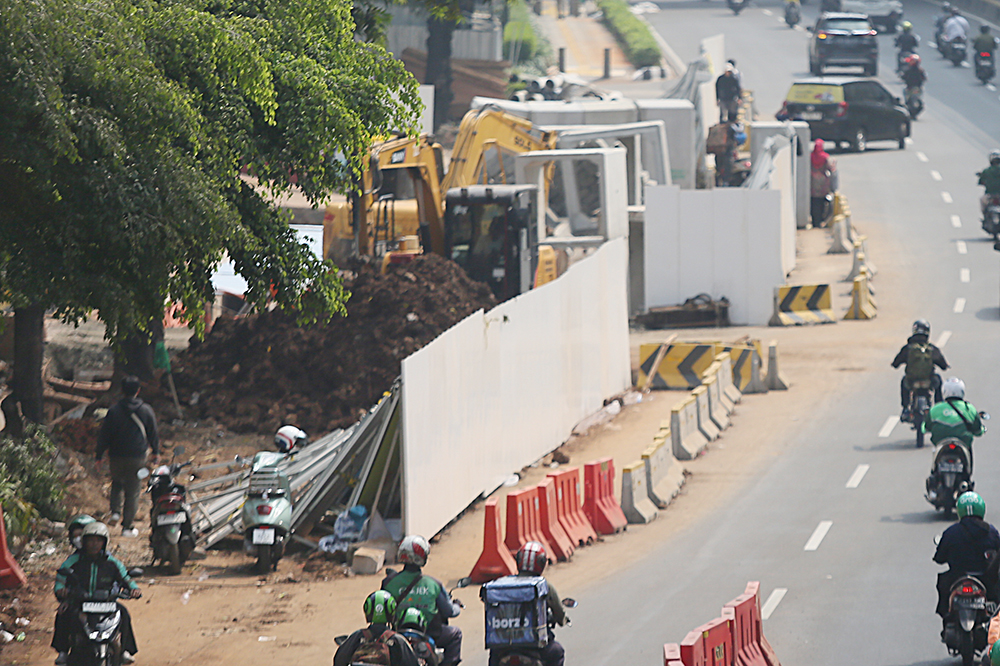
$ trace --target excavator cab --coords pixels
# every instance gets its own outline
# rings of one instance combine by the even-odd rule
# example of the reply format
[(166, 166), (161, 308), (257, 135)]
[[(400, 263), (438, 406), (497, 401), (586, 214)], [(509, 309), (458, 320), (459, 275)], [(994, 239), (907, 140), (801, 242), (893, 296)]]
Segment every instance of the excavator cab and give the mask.
[(524, 280), (530, 279), (532, 268), (530, 249), (532, 243), (529, 237), (537, 203), (537, 187), (533, 185), (474, 185), (449, 190), (446, 195), (445, 228), (446, 256), (462, 266), (471, 279), (488, 284), (498, 301), (505, 301), (519, 294), (526, 289)]

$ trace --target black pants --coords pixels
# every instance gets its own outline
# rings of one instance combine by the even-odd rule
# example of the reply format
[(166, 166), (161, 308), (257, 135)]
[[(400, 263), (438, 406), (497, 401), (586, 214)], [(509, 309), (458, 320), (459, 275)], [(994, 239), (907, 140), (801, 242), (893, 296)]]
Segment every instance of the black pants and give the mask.
[(828, 202), (826, 197), (811, 197), (810, 204), (812, 226), (819, 227), (825, 222), (827, 215), (827, 208)]
[[(934, 373), (931, 378), (932, 387), (934, 391), (934, 399), (935, 403), (943, 401), (942, 390), (942, 379), (938, 373)], [(910, 407), (910, 391), (905, 374), (901, 381), (900, 387), (901, 391), (901, 405), (904, 410)]]
[[(74, 634), (83, 631), (78, 614), (78, 605), (65, 612), (57, 612), (51, 645), (57, 652), (68, 652), (72, 646)], [(121, 644), (123, 651), (135, 655), (138, 650), (136, 644), (129, 612), (124, 605), (119, 603), (118, 608), (121, 614), (120, 622)]]
[(450, 625), (441, 624), (436, 627), (432, 627), (428, 630), (428, 634), (433, 638), (436, 645), (444, 651), (441, 666), (453, 666), (458, 664), (461, 660), (462, 633), (460, 628)]

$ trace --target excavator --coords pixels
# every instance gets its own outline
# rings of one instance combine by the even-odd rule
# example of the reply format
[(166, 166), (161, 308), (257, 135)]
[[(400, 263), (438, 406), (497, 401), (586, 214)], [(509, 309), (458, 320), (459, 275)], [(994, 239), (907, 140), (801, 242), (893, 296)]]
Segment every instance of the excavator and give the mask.
[(490, 106), (468, 112), (461, 122), (448, 170), (444, 173), (442, 148), (425, 134), (417, 136), (398, 136), (375, 144), (371, 149), (369, 167), (363, 174), (361, 193), (353, 198), (353, 202), (337, 202), (326, 206), (324, 218), (324, 256), (339, 261), (355, 255), (377, 257), (390, 261), (396, 256), (428, 251), (446, 256), (444, 224), (445, 192), (452, 188), (475, 184), (509, 184), (514, 182), (514, 156), (525, 152), (554, 149), (558, 134), (538, 130), (528, 121)]

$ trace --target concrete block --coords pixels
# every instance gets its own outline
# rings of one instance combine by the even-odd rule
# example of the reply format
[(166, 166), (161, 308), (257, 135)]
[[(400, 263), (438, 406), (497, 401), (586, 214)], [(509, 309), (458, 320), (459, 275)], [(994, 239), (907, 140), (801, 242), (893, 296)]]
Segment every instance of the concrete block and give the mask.
[(354, 551), (351, 566), (353, 573), (360, 575), (372, 575), (376, 574), (382, 569), (385, 559), (385, 551), (380, 549), (363, 547)]

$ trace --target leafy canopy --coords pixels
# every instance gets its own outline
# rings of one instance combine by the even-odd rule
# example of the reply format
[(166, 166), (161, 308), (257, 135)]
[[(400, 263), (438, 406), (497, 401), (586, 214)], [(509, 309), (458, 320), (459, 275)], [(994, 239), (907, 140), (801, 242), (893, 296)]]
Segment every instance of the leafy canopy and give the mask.
[[(330, 192), (350, 190), (373, 138), (413, 126), (420, 106), (412, 77), (382, 47), (355, 41), (350, 3), (345, 0), (0, 0), (0, 261), (0, 300), (53, 307), (69, 321), (97, 309), (113, 341), (123, 338), (162, 314), (165, 300), (180, 300), (196, 326), (213, 292), (209, 276), (225, 252), (249, 284), (247, 299), (262, 306), (272, 294), (280, 305), (295, 308), (304, 322), (342, 312), (346, 294), (333, 267), (316, 259), (296, 237), (268, 197), (287, 192), (295, 182), (314, 205)], [(262, 187), (254, 188), (246, 175), (256, 178)]]

